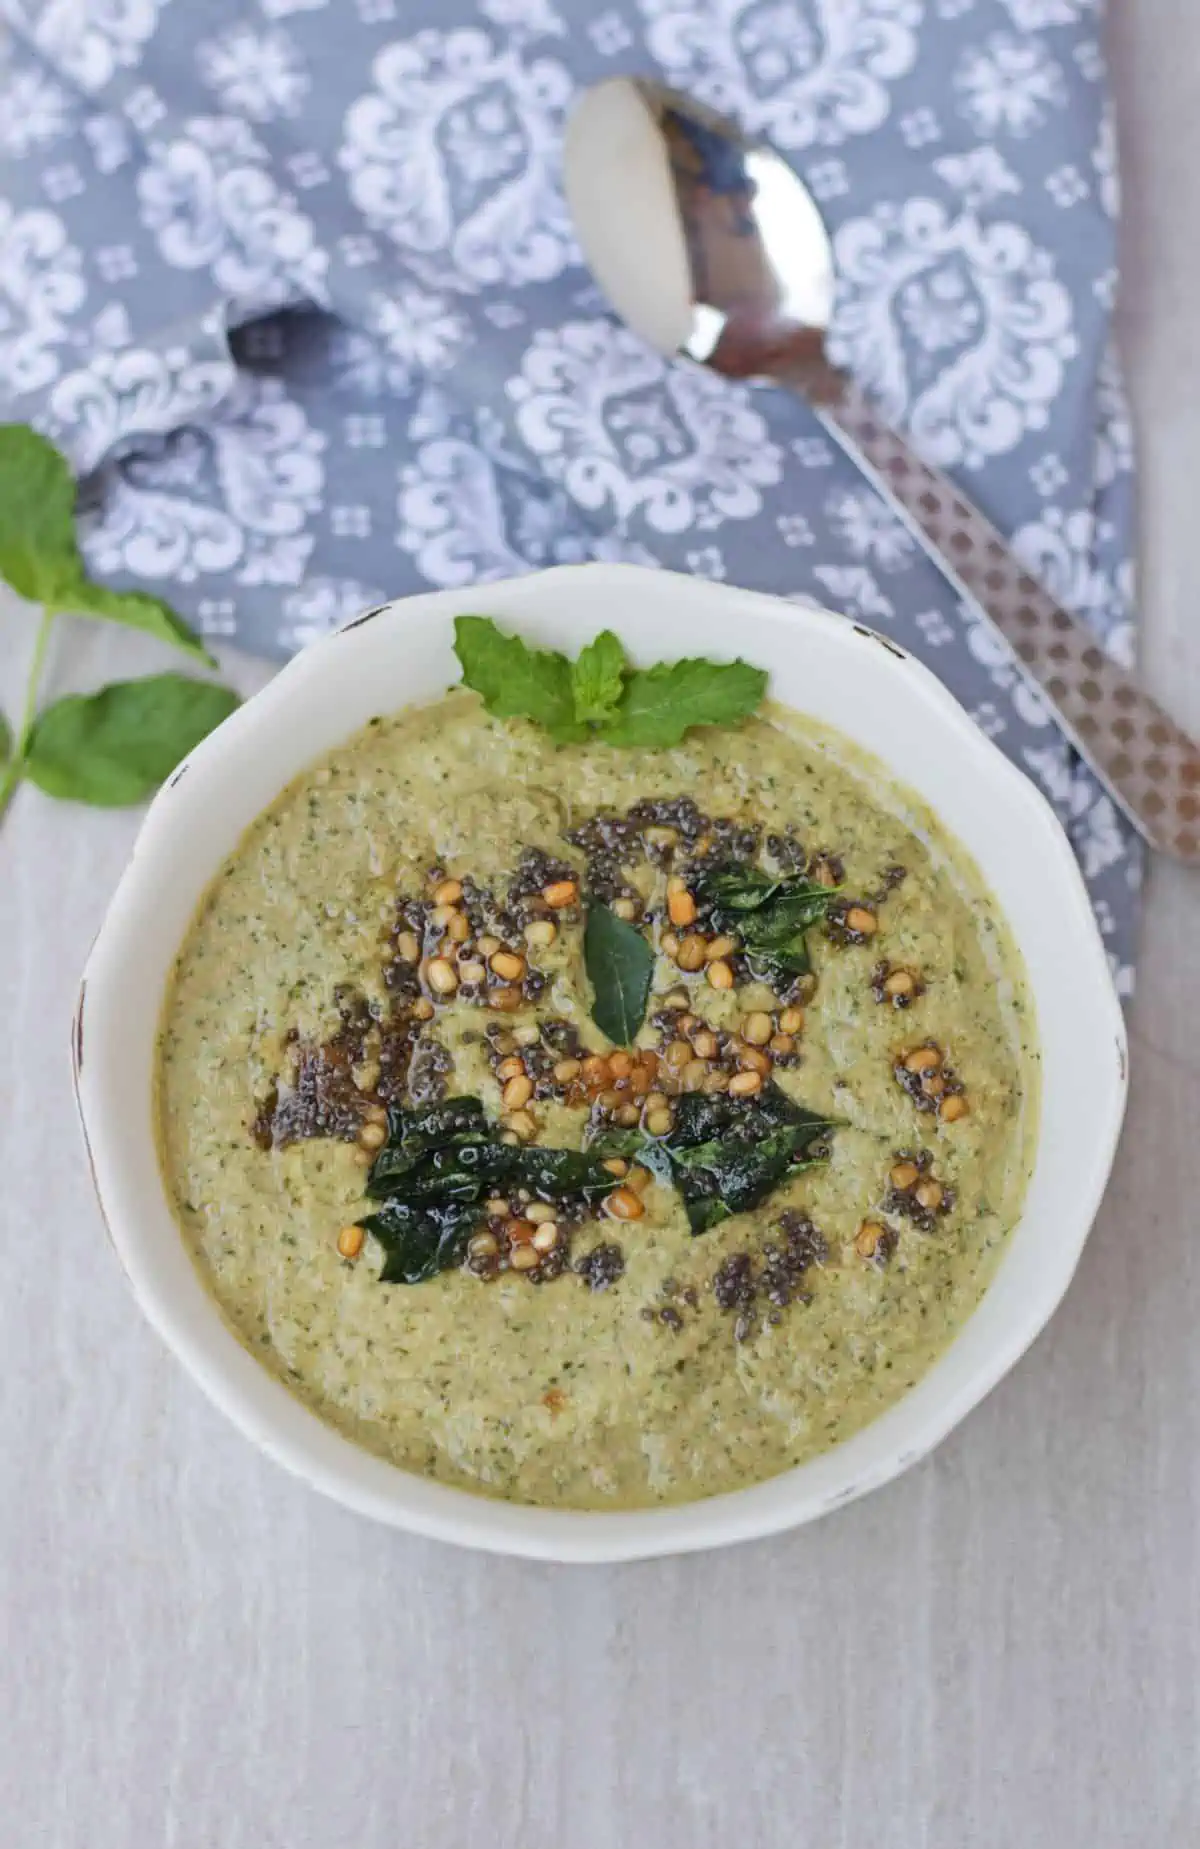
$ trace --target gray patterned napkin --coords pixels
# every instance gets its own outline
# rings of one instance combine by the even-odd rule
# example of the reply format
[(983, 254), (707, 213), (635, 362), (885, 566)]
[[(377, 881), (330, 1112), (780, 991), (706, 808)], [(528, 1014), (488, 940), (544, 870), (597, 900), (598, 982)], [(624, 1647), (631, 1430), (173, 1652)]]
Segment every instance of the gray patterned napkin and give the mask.
[(988, 630), (963, 611), (939, 574), (801, 403), (780, 390), (738, 386), (656, 357), (614, 321), (582, 270), (558, 183), (563, 116), (579, 87), (616, 71), (651, 70), (737, 116), (789, 156), (815, 193), (835, 233), (840, 282), (836, 350), (931, 458), (957, 476), (1048, 583), (1125, 660), (1132, 654), (1131, 447), (1118, 370), (1109, 352), (1117, 179), (1095, 0), (340, 0), (0, 0), (13, 31), (0, 83), (0, 415), (36, 422), (69, 451), (84, 485), (88, 560), (96, 573), (161, 589), (213, 636), (280, 656), (382, 597), (589, 558), (642, 560), (825, 602), (893, 633), (926, 659), (1052, 800), (1075, 842), (1122, 985), (1128, 987), (1140, 860), (1127, 829)]

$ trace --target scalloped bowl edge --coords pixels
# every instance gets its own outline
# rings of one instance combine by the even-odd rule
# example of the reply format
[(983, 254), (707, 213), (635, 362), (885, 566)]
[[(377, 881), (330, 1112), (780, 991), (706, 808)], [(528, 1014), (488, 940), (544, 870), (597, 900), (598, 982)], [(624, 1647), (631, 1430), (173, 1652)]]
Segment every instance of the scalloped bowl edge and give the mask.
[[(1036, 789), (984, 736), (934, 675), (890, 640), (844, 618), (776, 598), (634, 566), (589, 565), (397, 601), (361, 617), (299, 655), (189, 756), (154, 800), (88, 961), (72, 1033), (77, 1099), (99, 1200), (110, 1237), (143, 1312), (208, 1397), (269, 1456), (350, 1509), (428, 1536), (533, 1558), (582, 1562), (624, 1560), (749, 1540), (806, 1522), (888, 1481), (932, 1449), (1005, 1375), (1048, 1321), (1069, 1284), (1110, 1173), (1126, 1101), (1127, 1051), (1124, 1023), (1084, 885), (1064, 832)], [(256, 1362), (227, 1327), (186, 1252), (159, 1175), (151, 1104), (155, 1041), (165, 980), (198, 901), (246, 826), (298, 772), (379, 712), (435, 697), (457, 677), (450, 619), (466, 608), (511, 623), (543, 645), (576, 647), (602, 625), (615, 628), (633, 656), (744, 655), (770, 670), (776, 697), (840, 729), (922, 797), (975, 859), (1008, 918), (1025, 957), (1044, 1056), (1039, 1149), (1022, 1218), (978, 1307), (932, 1370), (879, 1418), (833, 1450), (761, 1484), (702, 1501), (616, 1513), (549, 1510), (484, 1498), (408, 1473), (358, 1447), (317, 1418)]]

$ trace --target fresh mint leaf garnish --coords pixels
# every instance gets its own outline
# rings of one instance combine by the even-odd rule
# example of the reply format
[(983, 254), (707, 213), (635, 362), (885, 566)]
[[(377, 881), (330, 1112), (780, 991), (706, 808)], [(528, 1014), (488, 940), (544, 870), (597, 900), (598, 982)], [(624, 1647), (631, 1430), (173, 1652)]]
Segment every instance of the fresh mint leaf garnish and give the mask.
[(622, 1048), (632, 1045), (644, 1019), (649, 995), (655, 955), (642, 933), (602, 904), (593, 904), (588, 909), (584, 938), (584, 961), (593, 991), (592, 1018), (610, 1040)]
[(838, 891), (802, 876), (775, 879), (752, 865), (734, 864), (701, 875), (695, 883), (694, 896), (717, 930), (738, 936), (757, 979), (777, 984), (807, 973), (811, 967), (806, 932), (824, 918)]
[(74, 525), (75, 486), (67, 461), (48, 440), (26, 425), (0, 425), (0, 575), (22, 596), (56, 611), (105, 618), (148, 633), (212, 666), (212, 659), (200, 640), (166, 602), (144, 593), (115, 591), (90, 581), (78, 548)]
[(60, 588), (82, 573), (74, 532), (75, 485), (67, 463), (52, 444), (26, 425), (0, 425), (0, 575), (19, 595), (33, 602), (56, 602)]
[(575, 716), (580, 722), (603, 725), (613, 717), (621, 699), (627, 663), (624, 648), (612, 631), (602, 631), (582, 650), (571, 669)]
[(557, 743), (577, 742), (586, 736), (586, 727), (576, 719), (570, 662), (559, 652), (531, 648), (519, 637), (505, 635), (490, 618), (462, 615), (455, 620), (455, 650), (463, 670), (464, 684), (479, 693), (488, 712), (500, 718), (525, 717), (537, 721)]
[(455, 619), (456, 647), (465, 685), (480, 695), (487, 710), (497, 717), (526, 717), (541, 725), (558, 744), (594, 738), (616, 746), (662, 749), (676, 745), (695, 725), (731, 725), (755, 711), (765, 694), (768, 674), (739, 660), (725, 664), (694, 658), (643, 669), (630, 669), (617, 636), (606, 630), (584, 649), (574, 664), (560, 652), (532, 649), (518, 637), (505, 635), (490, 618), (466, 616)]
[(158, 787), (184, 756), (238, 706), (237, 695), (219, 686), (169, 673), (108, 686), (95, 694), (65, 697), (47, 708), (34, 723), (26, 749), (24, 774), (50, 796), (101, 806), (122, 806), (140, 801)]
[(609, 744), (664, 749), (679, 743), (689, 729), (701, 725), (728, 726), (756, 711), (765, 693), (768, 674), (743, 662), (719, 663), (693, 658), (634, 672), (629, 678), (620, 707), (602, 733)]
[(57, 598), (58, 605), (65, 613), (109, 620), (146, 634), (180, 650), (205, 665), (215, 666), (213, 657), (190, 628), (165, 601), (148, 593), (116, 590), (98, 585), (81, 576), (73, 585), (65, 586)]
[(150, 792), (192, 747), (238, 703), (229, 690), (167, 674), (60, 701), (38, 716), (39, 693), (49, 640), (57, 616), (65, 614), (102, 618), (155, 637), (208, 665), (215, 665), (200, 639), (166, 601), (141, 591), (121, 591), (94, 583), (87, 574), (75, 534), (75, 486), (68, 463), (47, 439), (26, 425), (0, 423), (0, 576), (20, 595), (43, 606), (26, 683), (23, 709), (15, 734), (0, 714), (0, 817), (25, 777), (53, 796), (104, 805), (134, 802)]

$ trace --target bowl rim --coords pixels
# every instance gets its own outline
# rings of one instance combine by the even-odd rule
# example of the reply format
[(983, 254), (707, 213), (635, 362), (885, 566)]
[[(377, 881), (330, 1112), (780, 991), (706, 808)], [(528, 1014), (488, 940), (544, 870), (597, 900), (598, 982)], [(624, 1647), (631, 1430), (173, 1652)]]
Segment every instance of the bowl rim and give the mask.
[[(398, 599), (369, 610), (298, 654), (182, 762), (151, 805), (86, 963), (71, 1032), (75, 1092), (89, 1163), (107, 1234), (142, 1312), (208, 1398), (254, 1443), (295, 1475), (355, 1511), (428, 1537), (499, 1552), (561, 1562), (616, 1562), (758, 1539), (807, 1522), (886, 1483), (933, 1449), (1000, 1381), (1045, 1326), (1069, 1285), (1108, 1179), (1127, 1101), (1128, 1055), (1124, 1020), (1083, 879), (1065, 833), (1037, 788), (979, 729), (940, 680), (890, 638), (816, 606), (640, 566), (585, 563), (489, 584)], [(1089, 1122), (1072, 1224), (1054, 1227), (1046, 1280), (1036, 1303), (993, 1333), (988, 1355), (950, 1392), (928, 1390), (994, 1293), (1005, 1259), (948, 1349), (910, 1390), (854, 1437), (766, 1482), (698, 1501), (620, 1512), (562, 1510), (502, 1501), (419, 1477), (364, 1450), (306, 1408), (240, 1344), (195, 1271), (173, 1216), (169, 1224), (196, 1286), (181, 1302), (156, 1269), (160, 1233), (146, 1231), (150, 1220), (170, 1211), (161, 1182), (153, 1216), (131, 1180), (130, 1152), (140, 1134), (97, 1072), (113, 1063), (121, 1023), (114, 992), (131, 977), (126, 951), (153, 896), (175, 827), (176, 792), (186, 776), (194, 802), (198, 786), (223, 776), (266, 718), (321, 678), (332, 653), (365, 625), (444, 621), (468, 604), (521, 630), (529, 598), (569, 599), (585, 582), (623, 597), (685, 596), (699, 604), (743, 606), (748, 618), (790, 625), (797, 647), (805, 635), (872, 652), (870, 659), (908, 677), (908, 693), (965, 749), (981, 786), (1038, 842), (1038, 880), (1058, 883), (1056, 906), (1070, 937), (1073, 981), (1083, 982), (1094, 1010), (1096, 1046), (1110, 1046), (1100, 1115)], [(316, 754), (301, 750), (276, 785), (281, 791)], [(207, 864), (195, 890), (203, 893), (222, 862)]]

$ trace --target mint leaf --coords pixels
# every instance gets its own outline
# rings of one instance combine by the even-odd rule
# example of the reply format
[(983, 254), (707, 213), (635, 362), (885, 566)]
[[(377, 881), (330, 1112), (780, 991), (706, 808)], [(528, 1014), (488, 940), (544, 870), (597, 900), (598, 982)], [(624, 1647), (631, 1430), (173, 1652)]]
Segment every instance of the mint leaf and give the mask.
[(0, 575), (22, 596), (52, 609), (112, 620), (151, 634), (211, 666), (212, 660), (201, 641), (165, 601), (142, 593), (113, 591), (90, 581), (79, 552), (74, 528), (75, 486), (67, 461), (48, 440), (26, 425), (0, 425)]
[(24, 774), (50, 796), (101, 806), (122, 806), (138, 802), (157, 788), (189, 751), (237, 707), (238, 696), (224, 687), (168, 673), (129, 682), (115, 683), (92, 695), (66, 697), (48, 707), (38, 718), (30, 738)]
[(606, 630), (597, 635), (581, 652), (571, 669), (575, 717), (581, 722), (603, 723), (612, 717), (621, 699), (627, 662), (624, 648), (615, 634)]
[(114, 621), (147, 634), (180, 649), (205, 665), (214, 666), (214, 660), (200, 639), (165, 601), (147, 593), (132, 591), (120, 591), (101, 586), (81, 575), (74, 584), (63, 588), (56, 596), (57, 607), (69, 612)]
[(53, 445), (25, 424), (0, 425), (0, 575), (23, 597), (35, 602), (54, 603), (61, 587), (82, 572), (74, 532), (75, 485), (67, 463)]
[(645, 1016), (655, 956), (640, 931), (616, 916), (607, 906), (596, 904), (588, 909), (584, 938), (585, 967), (593, 988), (592, 1018), (612, 1042), (621, 1047), (632, 1046)]
[(573, 663), (560, 652), (532, 649), (519, 637), (504, 634), (490, 618), (463, 616), (455, 620), (455, 649), (462, 667), (464, 684), (479, 693), (487, 710), (496, 717), (527, 717), (539, 723), (558, 744), (598, 737), (611, 744), (661, 749), (675, 745), (694, 725), (729, 725), (753, 712), (762, 700), (769, 677), (739, 660), (725, 664), (693, 658), (644, 670), (630, 670), (620, 639), (611, 630), (599, 633)]
[(558, 652), (533, 649), (518, 637), (505, 635), (490, 618), (462, 615), (455, 620), (455, 651), (462, 667), (464, 684), (479, 694), (487, 711), (497, 717), (527, 717), (539, 723), (557, 743), (576, 742), (586, 736), (586, 728), (576, 720), (570, 661)]
[(699, 725), (729, 725), (755, 711), (764, 696), (768, 674), (739, 660), (724, 664), (693, 658), (634, 672), (628, 680), (617, 714), (603, 726), (600, 735), (611, 745), (660, 749), (676, 745), (690, 728)]

